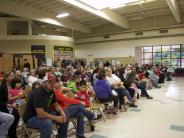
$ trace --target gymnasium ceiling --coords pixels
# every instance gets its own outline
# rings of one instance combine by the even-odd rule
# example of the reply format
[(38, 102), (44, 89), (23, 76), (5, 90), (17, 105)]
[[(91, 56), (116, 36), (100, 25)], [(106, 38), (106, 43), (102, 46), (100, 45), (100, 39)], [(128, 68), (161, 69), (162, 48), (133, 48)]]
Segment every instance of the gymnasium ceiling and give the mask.
[[(124, 29), (130, 29), (129, 21), (134, 20), (143, 19), (149, 17), (157, 16), (162, 15), (173, 15), (173, 16), (178, 24), (182, 23), (181, 18), (181, 14), (184, 13), (184, 0), (176, 0), (174, 3), (173, 0), (141, 0), (137, 2), (128, 4), (126, 6), (115, 9), (108, 9), (96, 10), (94, 9), (90, 10), (81, 8), (73, 5), (63, 0), (0, 0), (0, 17), (8, 17), (15, 16), (27, 18), (37, 21), (58, 26), (65, 28), (72, 29), (81, 32), (90, 33), (92, 28), (96, 26), (100, 26), (101, 25), (110, 23), (114, 25), (118, 26)], [(70, 14), (69, 16), (61, 19), (56, 18), (57, 14), (65, 12)]]

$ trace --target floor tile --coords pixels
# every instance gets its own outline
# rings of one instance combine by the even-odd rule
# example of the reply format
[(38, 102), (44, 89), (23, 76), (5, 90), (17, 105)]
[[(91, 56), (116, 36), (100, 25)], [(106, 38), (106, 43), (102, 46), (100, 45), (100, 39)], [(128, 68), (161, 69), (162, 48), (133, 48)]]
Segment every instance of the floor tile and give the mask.
[(99, 135), (93, 134), (93, 135), (88, 138), (107, 138), (109, 137)]
[(133, 108), (128, 111), (135, 112), (141, 112), (141, 109)]
[[(107, 119), (105, 123), (102, 119), (96, 123), (95, 132), (85, 131), (85, 136), (88, 138), (101, 138), (100, 136), (107, 138), (184, 138), (183, 128), (184, 124), (184, 91), (180, 90), (184, 88), (184, 76), (179, 78), (173, 78), (172, 81), (167, 82), (167, 81), (163, 84), (161, 89), (156, 89), (154, 88), (148, 91), (150, 95), (154, 97), (153, 101), (145, 98), (140, 98), (136, 104), (138, 107), (137, 109), (129, 108), (128, 112), (123, 112), (118, 115), (119, 117), (115, 119)], [(67, 138), (75, 138), (75, 135), (72, 136)]]

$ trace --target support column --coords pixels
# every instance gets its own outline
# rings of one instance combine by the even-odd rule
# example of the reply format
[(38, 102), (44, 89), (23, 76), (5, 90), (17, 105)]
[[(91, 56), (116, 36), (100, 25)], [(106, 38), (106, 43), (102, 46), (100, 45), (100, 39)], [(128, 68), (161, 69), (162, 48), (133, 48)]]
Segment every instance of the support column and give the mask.
[(0, 36), (2, 37), (7, 35), (7, 20), (3, 18), (0, 18)]
[(31, 36), (32, 34), (32, 20), (29, 20), (28, 23), (28, 35)]

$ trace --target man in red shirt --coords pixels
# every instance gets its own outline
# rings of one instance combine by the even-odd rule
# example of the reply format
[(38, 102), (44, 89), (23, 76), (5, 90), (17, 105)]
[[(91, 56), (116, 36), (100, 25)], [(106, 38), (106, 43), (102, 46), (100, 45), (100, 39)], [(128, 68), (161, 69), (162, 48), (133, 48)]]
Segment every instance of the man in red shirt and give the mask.
[(62, 94), (62, 91), (60, 86), (60, 82), (56, 82), (55, 85), (55, 95), (56, 99), (59, 104), (64, 110), (66, 114), (68, 119), (66, 123), (62, 124), (60, 128), (59, 128), (62, 133), (58, 135), (59, 137), (60, 138), (67, 138), (67, 131), (69, 123), (69, 119), (72, 118), (77, 118), (77, 126), (76, 133), (77, 138), (85, 138), (84, 133), (84, 116), (86, 116), (90, 122), (91, 130), (94, 131), (94, 126), (92, 121), (95, 119), (96, 119), (93, 113), (85, 109), (84, 104), (85, 106), (85, 103), (76, 99), (70, 98), (67, 97)]

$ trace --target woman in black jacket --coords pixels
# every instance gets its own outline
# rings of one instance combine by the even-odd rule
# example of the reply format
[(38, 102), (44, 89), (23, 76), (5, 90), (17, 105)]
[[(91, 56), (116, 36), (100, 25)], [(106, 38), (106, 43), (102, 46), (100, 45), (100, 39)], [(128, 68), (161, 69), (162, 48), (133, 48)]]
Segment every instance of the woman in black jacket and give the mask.
[[(0, 111), (3, 112), (7, 113), (11, 113), (14, 117), (15, 118), (13, 123), (10, 128), (8, 132), (8, 137), (11, 138), (17, 138), (16, 128), (17, 128), (19, 121), (20, 117), (17, 109), (8, 104), (8, 87), (7, 83), (10, 84), (10, 82), (13, 78), (13, 73), (11, 72), (9, 72), (5, 74), (5, 77), (0, 86)], [(11, 110), (8, 109), (12, 108), (11, 109)], [(11, 108), (8, 108), (9, 107)]]
[(126, 82), (128, 86), (131, 86), (132, 83), (135, 83), (137, 87), (137, 88), (141, 90), (141, 96), (143, 97), (147, 97), (147, 99), (153, 99), (153, 97), (152, 97), (147, 93), (146, 86), (144, 84), (140, 83), (137, 77), (137, 74), (135, 70), (133, 70), (127, 74)]

